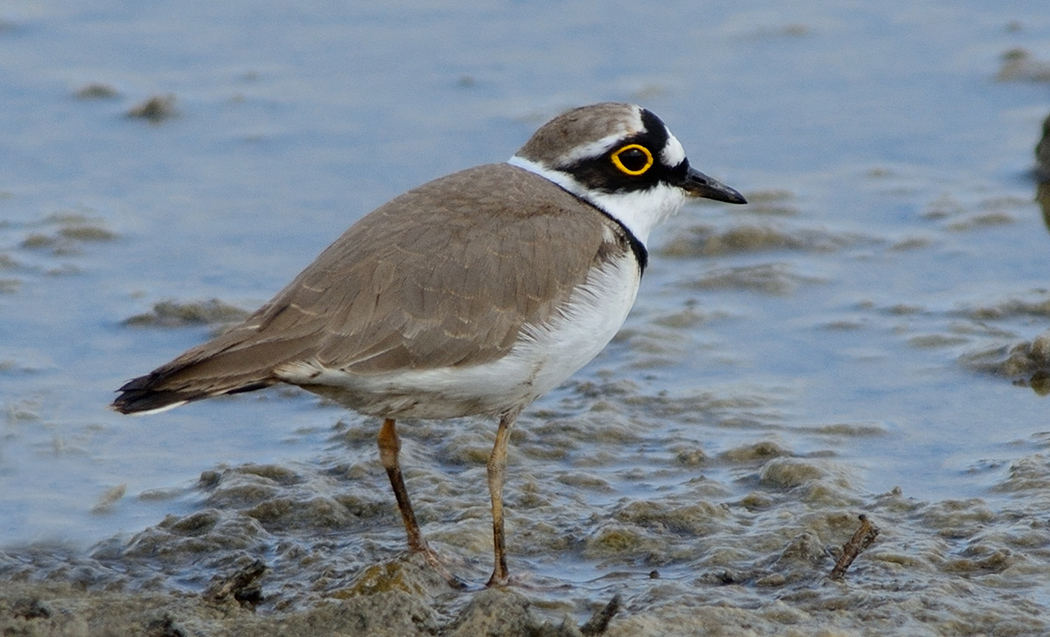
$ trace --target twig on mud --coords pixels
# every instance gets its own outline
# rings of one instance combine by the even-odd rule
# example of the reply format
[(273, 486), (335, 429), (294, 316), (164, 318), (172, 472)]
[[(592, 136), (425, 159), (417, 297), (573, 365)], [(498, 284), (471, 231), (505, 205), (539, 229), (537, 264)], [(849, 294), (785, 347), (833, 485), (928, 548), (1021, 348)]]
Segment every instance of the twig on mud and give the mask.
[(861, 524), (850, 540), (844, 544), (842, 554), (828, 576), (832, 579), (841, 579), (857, 556), (872, 544), (879, 534), (879, 529), (863, 514), (859, 514)]
[(620, 610), (622, 603), (620, 595), (616, 594), (607, 605), (595, 612), (588, 622), (580, 627), (580, 631), (583, 635), (590, 636), (598, 636), (604, 634), (610, 622), (616, 613)]
[(204, 598), (213, 602), (223, 601), (232, 595), (234, 599), (243, 604), (256, 604), (262, 599), (261, 585), (256, 582), (268, 568), (261, 560), (257, 560), (248, 566), (225, 578), (212, 583), (203, 593)]

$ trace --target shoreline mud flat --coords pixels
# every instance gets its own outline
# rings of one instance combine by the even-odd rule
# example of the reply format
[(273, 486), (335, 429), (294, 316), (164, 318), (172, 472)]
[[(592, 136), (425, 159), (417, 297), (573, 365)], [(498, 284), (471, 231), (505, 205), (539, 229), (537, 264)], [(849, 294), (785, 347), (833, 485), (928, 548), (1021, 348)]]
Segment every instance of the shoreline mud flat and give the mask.
[[(1040, 512), (1050, 505), (1050, 466), (1041, 452), (1016, 461), (996, 490), (1016, 496), (1015, 504), (996, 511), (980, 499), (920, 502), (896, 490), (870, 498), (851, 491), (847, 470), (829, 459), (794, 457), (772, 444), (756, 444), (740, 467), (748, 466), (754, 488), (742, 498), (721, 501), (686, 493), (662, 501), (626, 500), (593, 527), (545, 534), (548, 522), (521, 511), (511, 518), (524, 541), (510, 547), (528, 555), (516, 563), (536, 567), (509, 589), (483, 589), (486, 548), (473, 524), (434, 523), (436, 543), (452, 569), (479, 583), (471, 591), (455, 591), (419, 556), (398, 555), (396, 530), (378, 529), (396, 513), (383, 505), (338, 513), (321, 506), (288, 506), (292, 501), (308, 502), (324, 467), (313, 477), (305, 470), (250, 465), (204, 476), (199, 487), (225, 508), (206, 508), (181, 518), (174, 515), (128, 540), (104, 541), (89, 552), (36, 545), (0, 552), (0, 635), (38, 635), (508, 635), (825, 634), (1031, 635), (1050, 630), (1044, 611), (1050, 560), (1050, 524)], [(605, 573), (588, 583), (559, 580), (552, 558), (568, 565), (599, 561)], [(874, 542), (851, 548), (874, 523), (879, 529)], [(519, 484), (509, 494), (528, 509), (526, 491)], [(345, 534), (324, 526), (325, 520), (349, 527)], [(854, 551), (853, 562), (842, 569), (844, 551)]]

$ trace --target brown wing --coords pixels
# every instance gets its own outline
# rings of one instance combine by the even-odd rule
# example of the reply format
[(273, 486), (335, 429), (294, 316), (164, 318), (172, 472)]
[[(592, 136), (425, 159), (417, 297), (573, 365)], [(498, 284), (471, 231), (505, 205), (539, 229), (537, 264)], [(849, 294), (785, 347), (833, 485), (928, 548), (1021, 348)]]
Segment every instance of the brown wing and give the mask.
[(541, 177), (505, 164), (481, 166), (425, 184), (387, 203), (351, 227), (288, 286), (241, 325), (221, 337), (190, 350), (168, 364), (125, 385), (113, 407), (125, 412), (148, 410), (218, 394), (252, 390), (277, 382), (273, 369), (289, 363), (311, 361), (361, 374), (481, 364), (502, 357), (513, 345), (524, 323), (542, 324), (585, 278), (588, 270), (602, 252), (606, 229), (613, 226), (601, 213)]

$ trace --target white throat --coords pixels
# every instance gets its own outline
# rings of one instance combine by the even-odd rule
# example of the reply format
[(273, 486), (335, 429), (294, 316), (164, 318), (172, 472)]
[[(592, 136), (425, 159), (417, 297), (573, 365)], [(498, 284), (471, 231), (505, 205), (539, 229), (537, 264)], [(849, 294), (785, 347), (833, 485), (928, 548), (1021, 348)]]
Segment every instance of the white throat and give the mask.
[(646, 190), (623, 193), (605, 193), (588, 189), (567, 173), (550, 168), (533, 161), (514, 155), (507, 163), (541, 176), (595, 206), (622, 224), (644, 247), (652, 230), (666, 219), (679, 211), (685, 200), (686, 196), (682, 189), (662, 183)]

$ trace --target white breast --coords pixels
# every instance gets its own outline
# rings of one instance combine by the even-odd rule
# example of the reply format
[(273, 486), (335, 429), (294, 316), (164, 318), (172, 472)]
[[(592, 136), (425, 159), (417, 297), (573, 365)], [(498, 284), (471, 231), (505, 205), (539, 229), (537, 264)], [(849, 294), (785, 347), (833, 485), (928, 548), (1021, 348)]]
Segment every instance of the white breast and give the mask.
[(360, 375), (307, 363), (289, 365), (278, 370), (279, 377), (286, 382), (307, 386), (309, 390), (329, 397), (344, 405), (367, 415), (396, 418), (448, 418), (480, 414), (493, 415), (523, 407), (560, 384), (597, 355), (619, 330), (635, 300), (641, 273), (633, 254), (627, 253), (594, 270), (555, 317), (542, 325), (527, 325), (517, 343), (505, 357), (489, 363), (468, 367), (454, 367), (426, 370), (409, 370), (373, 375)]

